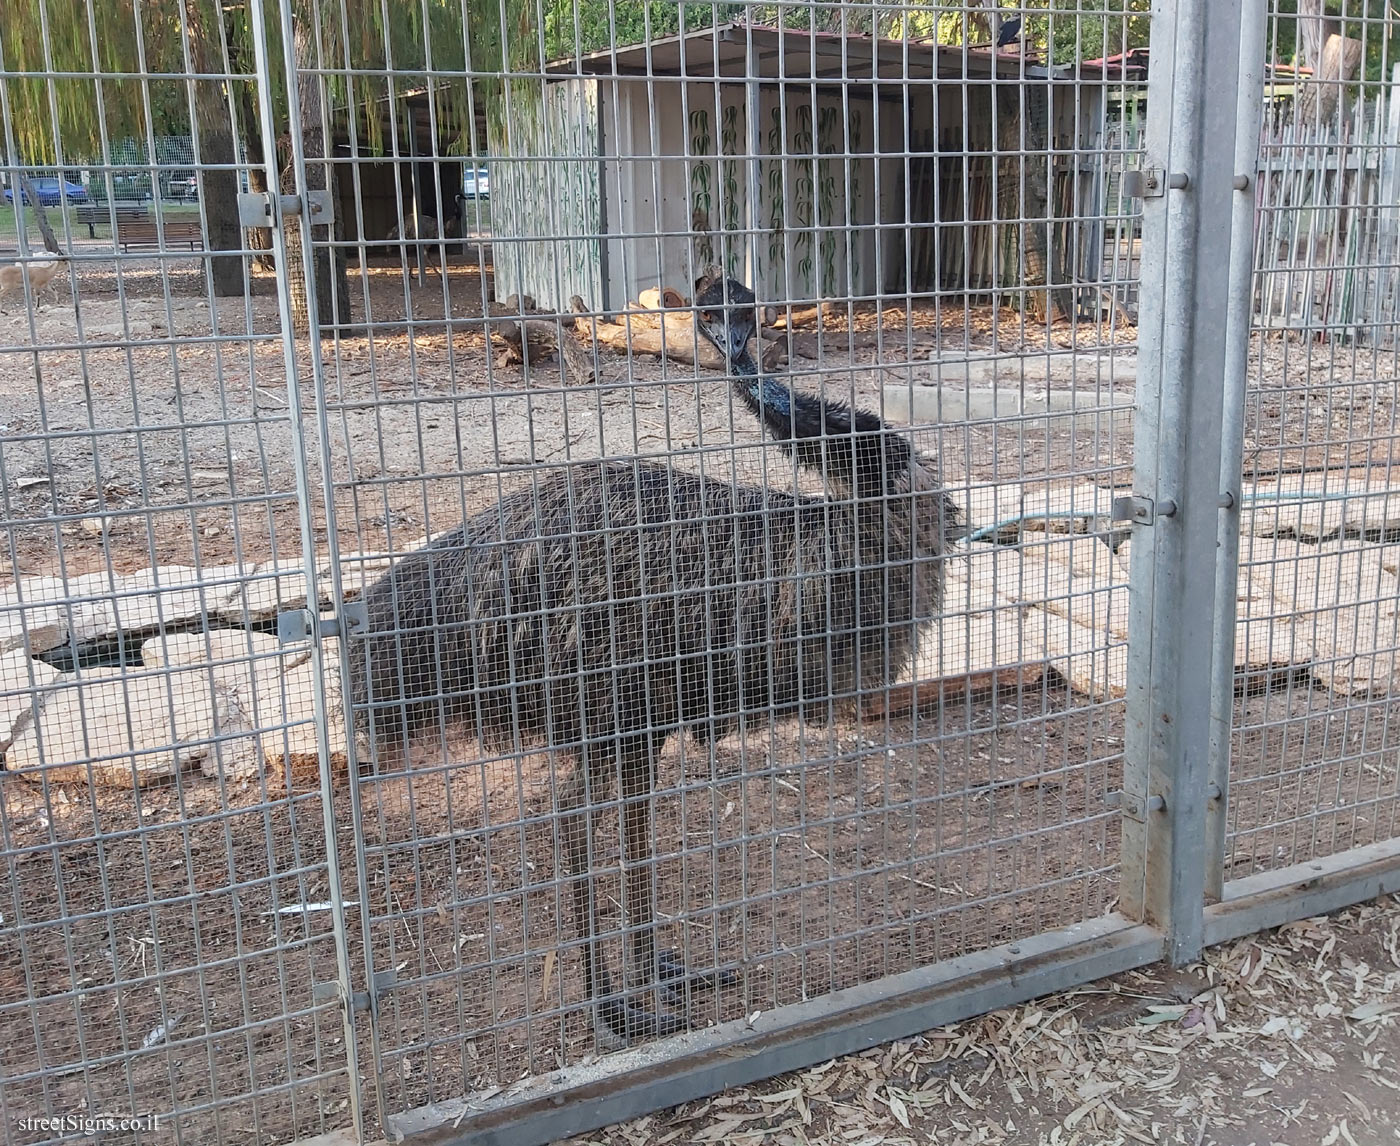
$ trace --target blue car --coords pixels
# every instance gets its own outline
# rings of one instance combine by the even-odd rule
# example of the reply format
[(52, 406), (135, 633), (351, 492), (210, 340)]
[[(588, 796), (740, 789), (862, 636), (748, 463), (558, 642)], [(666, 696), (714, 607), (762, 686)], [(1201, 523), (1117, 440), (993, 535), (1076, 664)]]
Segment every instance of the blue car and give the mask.
[[(62, 181), (62, 192), (60, 192), (60, 180), (56, 178), (35, 178), (31, 182), (40, 205), (47, 207), (59, 205), (63, 197), (74, 203), (85, 203), (88, 199), (87, 191), (83, 186), (66, 180)], [(6, 188), (4, 194), (7, 203), (13, 203), (15, 198), (14, 189)], [(28, 203), (27, 194), (23, 202)]]

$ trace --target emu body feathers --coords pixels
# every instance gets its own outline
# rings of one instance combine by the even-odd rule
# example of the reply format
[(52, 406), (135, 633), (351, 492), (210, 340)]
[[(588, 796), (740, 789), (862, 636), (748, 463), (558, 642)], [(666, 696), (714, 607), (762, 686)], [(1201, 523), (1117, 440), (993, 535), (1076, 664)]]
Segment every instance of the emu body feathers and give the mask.
[(936, 492), (909, 491), (870, 501), (813, 498), (708, 480), (645, 462), (578, 465), (510, 496), (422, 550), (409, 554), (365, 595), (371, 635), (353, 661), (356, 700), (370, 703), (374, 735), (395, 743), (441, 721), (474, 730), (488, 743), (534, 742), (567, 749), (617, 733), (689, 729), (702, 739), (725, 735), (741, 714), (844, 699), (893, 680), (913, 656), (918, 624), (937, 614), (942, 571), (926, 556), (941, 533)]
[(821, 474), (828, 496), (813, 496), (705, 478), (641, 460), (572, 465), (508, 496), (424, 549), (405, 556), (365, 594), (368, 635), (350, 652), (352, 697), (361, 727), (375, 744), (399, 746), (429, 727), (473, 730), (486, 745), (536, 744), (576, 760), (558, 794), (587, 993), (607, 1034), (625, 1038), (681, 1030), (685, 1016), (650, 1011), (614, 994), (601, 949), (591, 868), (593, 806), (616, 786), (621, 795), (630, 963), (648, 984), (685, 975), (676, 961), (657, 955), (653, 936), (651, 804), (656, 758), (669, 736), (687, 728), (703, 740), (718, 738), (746, 717), (805, 710), (821, 718), (857, 694), (894, 681), (914, 657), (919, 626), (941, 609), (943, 576), (939, 558), (953, 513), (930, 464), (874, 414), (796, 392), (760, 373), (746, 349), (757, 322), (753, 294), (736, 281), (713, 280), (696, 290), (697, 328), (728, 358), (735, 395), (799, 464)]

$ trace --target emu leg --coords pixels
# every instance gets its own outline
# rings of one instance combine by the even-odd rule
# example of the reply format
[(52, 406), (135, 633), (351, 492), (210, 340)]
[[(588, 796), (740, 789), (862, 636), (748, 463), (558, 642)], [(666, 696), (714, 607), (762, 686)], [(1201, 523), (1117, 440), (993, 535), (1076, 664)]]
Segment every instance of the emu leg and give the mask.
[[(584, 941), (581, 951), (586, 995), (595, 1002), (599, 1034), (625, 1040), (646, 1038), (680, 1029), (681, 1021), (673, 1015), (658, 1016), (614, 995), (610, 974), (600, 946), (592, 849), (595, 814), (592, 804), (611, 790), (613, 750), (585, 747), (576, 768), (561, 790), (560, 801), (564, 816), (562, 827), (572, 885), (576, 928)], [(617, 749), (623, 775), (629, 775), (630, 744)], [(650, 938), (652, 919), (648, 914), (643, 930)]]
[(561, 829), (566, 850), (574, 905), (575, 925), (584, 942), (581, 952), (585, 996), (598, 1003), (598, 1015), (611, 1029), (614, 1025), (603, 1012), (616, 1002), (605, 998), (612, 993), (610, 980), (597, 943), (597, 919), (590, 844), (593, 836), (594, 812), (588, 805), (590, 795), (583, 765), (579, 761), (560, 791), (560, 805), (564, 812)]
[[(658, 960), (655, 942), (655, 912), (652, 880), (655, 849), (653, 814), (656, 756), (664, 744), (664, 734), (627, 738), (618, 747), (620, 786), (623, 803), (622, 840), (628, 935), (627, 944), (629, 966), (644, 987), (658, 983)], [(685, 1016), (658, 1010), (647, 1034), (669, 1035), (685, 1028)]]
[(627, 755), (621, 759), (621, 786), (623, 802), (623, 856), (626, 888), (629, 966), (639, 985), (650, 985), (658, 979), (654, 927), (655, 914), (650, 862), (654, 856), (652, 791), (654, 786), (654, 772), (651, 758), (648, 752), (645, 756)]

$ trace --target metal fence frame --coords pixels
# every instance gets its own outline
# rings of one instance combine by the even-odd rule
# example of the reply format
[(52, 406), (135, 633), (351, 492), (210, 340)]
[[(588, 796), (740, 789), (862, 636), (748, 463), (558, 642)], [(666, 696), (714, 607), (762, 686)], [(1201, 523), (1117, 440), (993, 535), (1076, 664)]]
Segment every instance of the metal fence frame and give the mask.
[[(283, 636), (307, 642), (313, 668), (314, 717), (336, 977), (315, 983), (305, 1006), (335, 1004), (341, 1013), (352, 1138), (415, 1134), (427, 1141), (522, 1146), (547, 1142), (1163, 959), (1180, 966), (1198, 958), (1204, 946), (1400, 889), (1400, 837), (1232, 881), (1225, 878), (1246, 384), (1253, 309), (1256, 153), (1262, 101), (1267, 0), (1157, 0), (1140, 220), (1143, 243), (1133, 495), (1115, 506), (1115, 520), (1131, 523), (1130, 632), (1119, 905), (1112, 913), (886, 977), (559, 1070), (489, 1096), (394, 1111), (380, 1074), (379, 994), (382, 981), (368, 924), (357, 951), (349, 908), (371, 900), (360, 785), (350, 783), (350, 824), (338, 820), (332, 799), (336, 784), (323, 672), (337, 662), (329, 640), (351, 637), (357, 617), (345, 600), (333, 484), (331, 401), (325, 353), (298, 342), (289, 279), (298, 274), (315, 288), (318, 252), (336, 241), (297, 239), (319, 191), (298, 129), (289, 134), (295, 197), (269, 200), (304, 578), (335, 603), (335, 618), (289, 612)], [(281, 77), (295, 108), (300, 85), (322, 81), (298, 68), (291, 1), (249, 0), (257, 75)], [(257, 110), (265, 140), (277, 138), (271, 83), (263, 82)], [(313, 343), (336, 325), (307, 290)], [(316, 509), (326, 515), (330, 564), (316, 554)], [(757, 131), (758, 84), (746, 91), (750, 123)], [(347, 844), (356, 848), (353, 873), (334, 861)], [(266, 28), (280, 22), (282, 55), (277, 59)], [(353, 734), (346, 751), (351, 777), (360, 774)], [(341, 689), (350, 696), (349, 659), (339, 657)], [(752, 188), (747, 230), (760, 230)], [(415, 246), (421, 282), (426, 243)]]

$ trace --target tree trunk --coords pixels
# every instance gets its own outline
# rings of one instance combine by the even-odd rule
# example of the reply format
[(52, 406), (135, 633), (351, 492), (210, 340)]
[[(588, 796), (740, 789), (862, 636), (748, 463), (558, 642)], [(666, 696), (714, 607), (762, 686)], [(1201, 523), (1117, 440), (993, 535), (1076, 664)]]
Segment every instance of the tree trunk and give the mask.
[(1065, 285), (1064, 254), (1052, 240), (1051, 183), (1048, 98), (1043, 88), (1020, 89), (1014, 82), (994, 89), (1001, 97), (1001, 106), (994, 109), (998, 138), (996, 149), (1006, 157), (999, 164), (999, 218), (1012, 221), (1013, 239), (1005, 245), (1017, 253), (1017, 265), (1003, 269), (1003, 284), (1025, 288), (1024, 305), (1038, 322), (1072, 318), (1073, 292)]
[[(238, 174), (231, 166), (236, 160), (233, 134), (226, 123), (211, 123), (201, 115), (199, 127), (200, 159), (205, 164), (231, 165), (223, 169), (202, 170), (201, 191), (207, 230), (205, 238), (209, 251), (241, 251), (242, 239), (238, 216)], [(210, 259), (214, 294), (219, 297), (236, 297), (244, 295), (246, 289), (245, 268), (240, 254), (214, 255)]]
[(1304, 85), (1298, 97), (1297, 121), (1317, 124), (1330, 122), (1337, 114), (1344, 85), (1354, 79), (1361, 65), (1364, 48), (1362, 41), (1333, 34), (1328, 37), (1313, 68), (1312, 78)]
[(23, 229), (23, 212), (26, 206), (33, 211), (46, 250), (54, 255), (62, 254), (63, 250), (57, 239), (47, 216), (46, 210), (40, 202), (32, 183), (23, 170), (12, 164), (15, 171), (20, 193), (15, 196), (15, 207), (17, 214), (17, 229)]
[[(248, 181), (250, 193), (265, 194), (269, 189), (266, 174), (267, 155), (263, 139), (251, 97), (251, 85), (243, 84), (241, 98), (241, 118), (246, 157), (249, 164)], [(266, 253), (256, 257), (259, 264), (265, 270), (275, 270), (275, 262), (272, 255), (272, 230), (266, 227), (246, 228), (244, 240), (248, 249)]]
[(1003, 136), (997, 148), (1008, 157), (1001, 169), (1012, 177), (1002, 176), (1002, 217), (1018, 220), (1015, 248), (1021, 254), (1018, 285), (1026, 287), (1025, 304), (1038, 322), (1071, 318), (1075, 300), (1064, 283), (1064, 252), (1051, 242), (1050, 193), (1050, 102), (1043, 87), (1019, 89), (1019, 85), (1009, 84), (1002, 89), (1008, 110), (996, 117)]
[(1295, 55), (1297, 64), (1316, 69), (1321, 58), (1324, 45), (1329, 36), (1341, 32), (1338, 22), (1327, 17), (1325, 10), (1325, 0), (1297, 0)]
[(989, 42), (995, 44), (1000, 33), (1002, 18), (1000, 13), (998, 0), (969, 0), (967, 18), (972, 28), (980, 30)]
[[(305, 215), (287, 218), (286, 229), (288, 262), (287, 271), (294, 323), (299, 334), (310, 332), (309, 302), (302, 251), (303, 243), (309, 240), (313, 246), (317, 306), (320, 324), (345, 323), (350, 320), (348, 275), (343, 250), (329, 248), (333, 228), (327, 225), (313, 225), (308, 228)], [(297, 22), (294, 41), (299, 93), (298, 116), (306, 165), (306, 192), (324, 191), (330, 188), (330, 167), (325, 162), (327, 147), (322, 117), (321, 80), (313, 71), (317, 66), (313, 28), (306, 19)], [(294, 168), (289, 164), (282, 175), (283, 193), (297, 193)]]
[[(211, 252), (242, 251), (242, 239), (238, 216), (238, 177), (232, 166), (236, 161), (232, 118), (221, 81), (194, 81), (194, 96), (198, 152), (202, 168), (200, 193), (206, 224), (205, 244)], [(225, 71), (227, 65), (221, 57), (217, 32), (204, 26), (200, 5), (186, 4), (192, 60), (199, 72), (208, 75)], [(246, 280), (242, 257), (238, 254), (214, 255), (210, 259), (213, 290), (216, 297), (239, 297), (245, 293)]]

